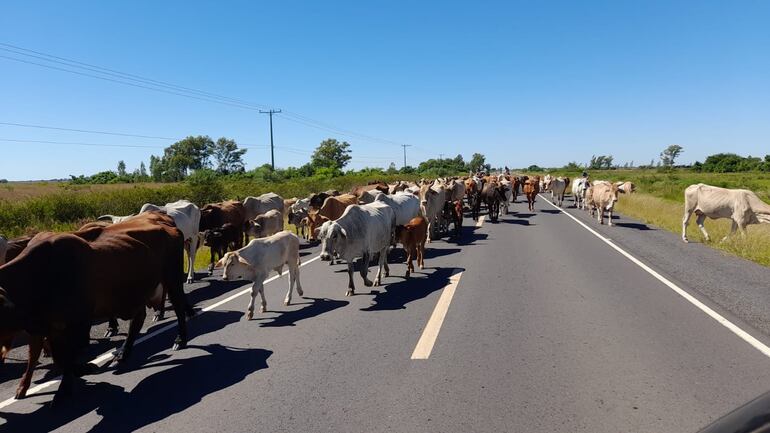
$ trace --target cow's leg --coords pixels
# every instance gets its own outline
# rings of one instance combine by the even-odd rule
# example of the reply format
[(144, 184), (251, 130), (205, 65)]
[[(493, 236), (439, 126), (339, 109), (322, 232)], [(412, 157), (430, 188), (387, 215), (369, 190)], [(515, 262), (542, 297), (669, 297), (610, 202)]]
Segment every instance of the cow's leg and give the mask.
[(289, 305), (291, 301), (291, 293), (292, 289), (296, 284), (296, 289), (298, 296), (303, 296), (303, 291), (300, 284), (299, 277), (299, 265), (290, 263), (288, 264), (289, 270), (289, 279), (290, 281), (289, 292), (285, 301), (285, 305)]
[(417, 250), (416, 250), (418, 266), (419, 266), (421, 270), (424, 269), (424, 242), (419, 242), (417, 245)]
[(254, 306), (257, 295), (259, 292), (259, 285), (257, 281), (259, 281), (259, 276), (257, 276), (257, 280), (255, 280), (252, 284), (249, 300), (247, 307), (247, 320), (251, 320), (253, 317)]
[(722, 242), (726, 241), (729, 237), (734, 235), (739, 228), (740, 227), (742, 235), (743, 233), (744, 235), (744, 227), (739, 226), (738, 222), (734, 219), (732, 219), (731, 222), (731, 227), (730, 232), (720, 241)]
[(260, 312), (262, 313), (266, 312), (266, 300), (264, 292), (264, 279), (261, 279), (261, 281), (259, 285), (259, 292), (261, 299), (261, 303)]
[(427, 243), (431, 243), (431, 236), (433, 228), (433, 223), (429, 218), (428, 222), (427, 235)]
[(108, 326), (107, 330), (104, 335), (104, 338), (109, 338), (118, 334), (119, 330), (119, 325), (116, 318), (115, 317), (111, 317), (108, 321)]
[(383, 270), (387, 265), (387, 257), (386, 252), (387, 248), (384, 249), (379, 252), (378, 263), (378, 270), (374, 281), (374, 285), (377, 286), (381, 285), (381, 281), (383, 272)]
[[(352, 296), (354, 293), (355, 289), (353, 276), (354, 270), (353, 260), (348, 260), (347, 264), (348, 270), (349, 282), (348, 289), (346, 292), (345, 296)], [(362, 266), (364, 266), (363, 261), (362, 259)], [(365, 265), (368, 266), (368, 263)]]
[(31, 383), (33, 373), (39, 359), (43, 346), (43, 336), (38, 336), (30, 335), (28, 346), (28, 357), (27, 366), (15, 395), (16, 399), (21, 399), (25, 397)]
[(697, 213), (696, 222), (696, 223), (704, 237), (706, 241), (710, 241), (710, 237), (707, 231), (706, 231), (704, 223), (706, 218), (706, 215), (701, 213)]
[(128, 334), (122, 347), (116, 351), (115, 355), (118, 362), (125, 362), (129, 357), (133, 348), (134, 342), (142, 327), (146, 316), (146, 311), (144, 307), (137, 309), (137, 312), (131, 320), (129, 326)]
[(50, 335), (51, 341), (54, 364), (58, 367), (61, 372), (62, 377), (59, 388), (54, 396), (52, 404), (58, 406), (73, 395), (75, 385), (78, 380), (78, 356), (87, 345), (89, 341), (90, 321), (76, 322), (54, 325)]
[(405, 248), (407, 255), (407, 270), (404, 277), (409, 278), (410, 276), (410, 272), (413, 272), (414, 270), (412, 262), (413, 257), (414, 253), (414, 247), (409, 247), (408, 244)]
[(688, 242), (686, 231), (689, 221), (692, 215), (692, 210), (685, 208), (684, 216), (682, 222), (682, 239), (684, 242)]
[(212, 246), (210, 250), (210, 263), (208, 267), (208, 274), (209, 276), (213, 275), (213, 271), (215, 262), (216, 249)]
[(0, 336), (0, 365), (3, 364), (7, 355), (11, 351), (13, 340), (16, 332), (7, 332)]
[(608, 226), (612, 227), (613, 225), (612, 219), (613, 213), (613, 209), (609, 209), (608, 212)]
[(194, 267), (195, 258), (197, 251), (198, 236), (193, 236), (190, 241), (185, 243), (185, 245), (188, 257), (188, 270), (187, 283), (189, 284), (193, 282), (195, 277), (195, 271)]
[(363, 279), (365, 286), (369, 287), (373, 286), (373, 282), (368, 279), (368, 275), (370, 260), (370, 254), (366, 253), (363, 257), (361, 261), (361, 265), (360, 274)]

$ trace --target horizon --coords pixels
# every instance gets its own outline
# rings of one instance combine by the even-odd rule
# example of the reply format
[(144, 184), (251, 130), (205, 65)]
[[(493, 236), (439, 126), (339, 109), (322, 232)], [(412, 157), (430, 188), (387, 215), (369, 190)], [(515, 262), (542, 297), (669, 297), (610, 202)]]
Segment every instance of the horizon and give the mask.
[[(685, 148), (677, 163), (687, 165), (721, 151), (761, 157), (770, 152), (770, 84), (769, 33), (766, 28), (770, 5), (759, 3), (720, 4), (648, 2), (643, 4), (491, 2), (479, 8), (455, 3), (363, 5), (354, 2), (263, 4), (238, 3), (233, 6), (172, 4), (40, 4), (9, 5), (0, 20), (0, 89), (5, 103), (0, 106), (1, 178), (16, 181), (62, 179), (114, 169), (121, 159), (131, 171), (175, 141), (190, 135), (232, 138), (247, 150), (244, 160), (249, 170), (270, 162), (268, 118), (258, 110), (282, 109), (274, 118), (276, 167), (302, 166), (322, 139), (334, 138), (351, 143), (351, 168), (402, 166), (402, 144), (407, 144), (408, 165), (445, 156), (484, 154), (493, 167), (561, 167), (572, 161), (584, 164), (594, 155), (613, 155), (617, 164), (645, 165), (671, 143)], [(25, 127), (11, 123), (144, 136), (138, 137)]]

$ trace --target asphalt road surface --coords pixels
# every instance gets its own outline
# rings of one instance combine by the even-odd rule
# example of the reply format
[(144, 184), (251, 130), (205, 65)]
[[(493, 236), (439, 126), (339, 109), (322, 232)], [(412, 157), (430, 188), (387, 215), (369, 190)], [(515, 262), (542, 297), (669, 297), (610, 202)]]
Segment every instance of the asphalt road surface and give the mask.
[[(170, 351), (175, 334), (173, 310), (164, 322), (145, 324), (150, 337), (138, 344), (127, 366), (104, 365), (98, 374), (86, 376), (73, 401), (54, 410), (48, 405), (57, 386), (50, 359), (44, 359), (35, 376), (34, 393), (24, 400), (10, 401), (26, 360), (26, 347), (17, 347), (3, 368), (0, 389), (0, 431), (29, 432), (47, 431), (280, 432), (694, 432), (738, 405), (770, 389), (770, 269), (722, 254), (701, 244), (683, 244), (677, 236), (620, 216), (615, 227), (600, 226), (583, 211), (564, 207), (571, 218), (540, 197), (533, 213), (522, 202), (511, 205), (512, 213), (478, 227), (467, 217), (460, 241), (445, 238), (428, 245), (425, 268), (406, 281), (398, 250), (392, 255), (391, 274), (380, 287), (365, 288), (356, 274), (357, 295), (346, 298), (346, 266), (317, 261), (318, 246), (303, 247), (301, 278), (305, 296), (284, 307), (287, 276), (266, 284), (268, 311), (247, 322), (243, 316), (248, 300), (243, 282), (222, 282), (215, 276), (185, 287), (197, 308), (209, 308), (189, 323), (189, 348)], [(125, 335), (102, 340), (104, 325), (97, 325), (89, 351), (94, 358), (120, 344)]]

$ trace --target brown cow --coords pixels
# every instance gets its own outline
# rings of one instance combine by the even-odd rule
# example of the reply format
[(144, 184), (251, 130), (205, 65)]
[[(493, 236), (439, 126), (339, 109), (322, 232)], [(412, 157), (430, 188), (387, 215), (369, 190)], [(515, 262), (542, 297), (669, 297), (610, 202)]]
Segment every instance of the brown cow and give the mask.
[(419, 268), (424, 270), (424, 249), (427, 238), (428, 222), (423, 216), (414, 217), (406, 226), (396, 226), (396, 237), (403, 246), (407, 254), (407, 270), (405, 276), (408, 278), (411, 272), (414, 272), (413, 258), (416, 257)]
[(528, 207), (529, 211), (534, 211), (534, 207), (535, 199), (539, 191), (539, 176), (534, 176), (536, 177), (525, 180), (523, 186), (523, 192), (525, 195), (528, 203)]
[(224, 224), (229, 223), (236, 227), (239, 232), (239, 239), (233, 246), (234, 250), (242, 247), (246, 221), (246, 214), (244, 206), (242, 202), (237, 200), (231, 200), (218, 203), (208, 204), (201, 208), (201, 216), (199, 228), (200, 232), (210, 229), (221, 228)]
[(221, 227), (208, 229), (203, 232), (203, 245), (210, 247), (210, 262), (208, 270), (209, 275), (213, 274), (214, 265), (218, 254), (220, 260), (228, 250), (236, 250), (235, 245), (242, 236), (236, 226), (230, 223), (226, 223)]
[(373, 190), (377, 190), (382, 192), (387, 195), (389, 191), (389, 187), (385, 182), (374, 181), (365, 186), (357, 186), (351, 189), (350, 194), (354, 195), (360, 199), (361, 199), (364, 194), (365, 193)]
[(105, 227), (96, 227), (72, 233), (56, 233), (46, 232), (36, 235), (18, 257), (0, 268), (0, 332), (24, 330), (33, 335), (49, 337), (54, 363), (62, 373), (62, 381), (53, 401), (58, 402), (72, 393), (76, 375), (84, 373), (86, 369), (76, 361), (88, 343), (91, 324), (95, 319), (118, 316), (131, 322), (127, 338), (115, 357), (121, 362), (129, 358), (135, 340), (144, 322), (147, 305), (156, 306), (162, 301), (164, 291), (168, 292), (178, 320), (178, 335), (174, 348), (186, 347), (187, 338), (186, 317), (193, 314), (184, 294), (183, 234), (175, 227), (173, 218), (161, 213), (146, 212), (124, 222)]
[(320, 228), (321, 224), (326, 221), (331, 220), (335, 220), (341, 216), (349, 205), (358, 204), (358, 197), (352, 194), (345, 194), (335, 197), (327, 197), (320, 209), (316, 211), (311, 210), (308, 215), (309, 229), (309, 234), (312, 240), (316, 240), (317, 236), (316, 229)]

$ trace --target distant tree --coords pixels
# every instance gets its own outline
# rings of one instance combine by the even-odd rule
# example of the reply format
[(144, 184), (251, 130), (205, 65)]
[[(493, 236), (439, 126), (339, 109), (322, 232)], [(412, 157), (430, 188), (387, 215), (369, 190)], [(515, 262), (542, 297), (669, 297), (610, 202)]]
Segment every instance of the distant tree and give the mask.
[(340, 170), (346, 166), (351, 159), (350, 152), (350, 144), (344, 141), (340, 142), (335, 139), (330, 138), (321, 142), (314, 152), (311, 157), (311, 164), (315, 169), (328, 168)]
[(216, 163), (216, 171), (221, 174), (230, 174), (245, 171), (245, 165), (243, 161), (243, 156), (248, 149), (239, 149), (234, 140), (221, 137), (212, 145), (212, 155)]
[(564, 170), (575, 171), (580, 170), (581, 168), (579, 164), (577, 162), (573, 161), (571, 162), (570, 162), (563, 167)]
[(147, 178), (148, 176), (147, 170), (144, 162), (142, 161), (140, 164), (139, 171), (139, 175), (143, 180)]
[(530, 165), (527, 169), (527, 171), (532, 172), (540, 172), (544, 171), (543, 168), (542, 168), (537, 165)]
[(117, 168), (117, 174), (122, 177), (126, 176), (126, 165), (124, 161), (122, 160), (121, 159), (118, 163)]
[(608, 169), (612, 168), (613, 166), (613, 159), (614, 159), (612, 155), (609, 155), (604, 157), (603, 166), (603, 168)]
[(675, 159), (683, 152), (683, 148), (678, 145), (671, 145), (662, 151), (660, 155), (660, 160), (663, 166), (667, 167), (671, 167), (675, 164)]
[(391, 162), (386, 172), (386, 173), (390, 175), (397, 174), (398, 172), (398, 170), (394, 162)]
[(478, 153), (474, 153), (467, 167), (469, 170), (474, 172), (483, 169), (485, 166), (485, 155)]
[(164, 149), (164, 154), (160, 157), (151, 157), (150, 164), (150, 171), (154, 180), (159, 181), (170, 182), (179, 181), (185, 178), (191, 171), (209, 167), (211, 154), (214, 143), (210, 137), (206, 136), (189, 136), (184, 139), (179, 141)]

